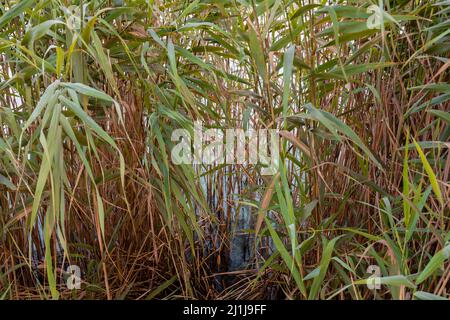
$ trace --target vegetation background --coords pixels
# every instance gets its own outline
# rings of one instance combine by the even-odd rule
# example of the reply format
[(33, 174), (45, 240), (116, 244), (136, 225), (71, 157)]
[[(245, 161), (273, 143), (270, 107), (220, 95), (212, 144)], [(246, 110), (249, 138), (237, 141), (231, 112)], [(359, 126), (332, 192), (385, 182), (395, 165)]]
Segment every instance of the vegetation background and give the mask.
[[(331, 1), (297, 0), (142, 0), (130, 1), (2, 0), (0, 7), (0, 299), (13, 299), (448, 299), (450, 294), (450, 223), (449, 219), (450, 127), (449, 101), (450, 1), (430, 0)], [(192, 131), (195, 119), (212, 128), (279, 128), (282, 141), (279, 173), (262, 177), (260, 165), (173, 166), (170, 157), (172, 131), (180, 127)], [(66, 284), (68, 265), (81, 267), (81, 289), (70, 290)], [(380, 271), (379, 288), (374, 291), (370, 271)], [(380, 11), (381, 22), (377, 29), (368, 26)]]

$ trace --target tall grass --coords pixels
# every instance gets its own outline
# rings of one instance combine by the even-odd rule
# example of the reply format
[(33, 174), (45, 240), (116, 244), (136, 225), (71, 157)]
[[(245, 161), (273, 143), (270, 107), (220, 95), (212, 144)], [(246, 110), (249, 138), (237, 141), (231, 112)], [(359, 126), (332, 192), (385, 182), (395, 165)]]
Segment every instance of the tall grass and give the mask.
[[(127, 1), (5, 0), (0, 5), (0, 293), (1, 299), (158, 299), (162, 298), (245, 299), (428, 299), (449, 298), (450, 262), (449, 180), (450, 166), (449, 1), (371, 1), (255, 0), (185, 1), (175, 0)], [(170, 158), (172, 131), (181, 127), (192, 131), (196, 119), (211, 128), (281, 129), (280, 169), (274, 176), (261, 176), (261, 165), (175, 165)], [(81, 289), (70, 290), (66, 284), (68, 265), (78, 265), (81, 270)], [(377, 5), (382, 20), (378, 28), (368, 28), (369, 5)], [(236, 238), (247, 253), (245, 264), (231, 267), (237, 250)], [(373, 268), (380, 271), (378, 279), (370, 278)]]

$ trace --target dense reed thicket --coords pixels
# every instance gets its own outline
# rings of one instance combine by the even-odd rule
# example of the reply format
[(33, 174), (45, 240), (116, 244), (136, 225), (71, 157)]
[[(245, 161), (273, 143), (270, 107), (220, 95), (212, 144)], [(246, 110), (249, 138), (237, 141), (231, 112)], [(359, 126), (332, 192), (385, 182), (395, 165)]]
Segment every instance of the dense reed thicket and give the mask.
[[(393, 0), (367, 1), (261, 0), (143, 0), (129, 1), (4, 0), (0, 6), (0, 299), (181, 299), (428, 299), (449, 298), (450, 292), (450, 196), (450, 83), (450, 1)], [(173, 130), (181, 128), (193, 131), (195, 121), (202, 121), (204, 128), (278, 129), (281, 141), (279, 170), (273, 175), (261, 175), (261, 164), (174, 165), (171, 156)], [(68, 265), (80, 267), (82, 284), (78, 290), (67, 287)]]

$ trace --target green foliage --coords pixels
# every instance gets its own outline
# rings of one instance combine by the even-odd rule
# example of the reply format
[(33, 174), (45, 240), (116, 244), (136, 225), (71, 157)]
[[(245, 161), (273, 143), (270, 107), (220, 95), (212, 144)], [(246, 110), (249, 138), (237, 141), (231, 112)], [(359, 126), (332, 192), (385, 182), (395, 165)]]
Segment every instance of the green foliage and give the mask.
[[(450, 122), (448, 1), (380, 1), (383, 11), (379, 28), (369, 28), (371, 2), (335, 1), (331, 6), (322, 1), (200, 1), (97, 1), (27, 1), (7, 0), (0, 5), (0, 299), (74, 299), (230, 298), (335, 299), (448, 299), (450, 237), (449, 204)], [(205, 128), (280, 129), (280, 167), (274, 176), (261, 175), (262, 164), (175, 165), (171, 160), (173, 130), (183, 128), (193, 133), (193, 121), (203, 121)], [(244, 233), (251, 257), (236, 272), (231, 266), (234, 244)], [(65, 284), (66, 270), (71, 263), (83, 269), (82, 290), (70, 291)], [(381, 272), (376, 280), (367, 273), (369, 266), (377, 266)], [(368, 288), (377, 281), (382, 285), (377, 291)], [(245, 228), (237, 224), (247, 218)]]

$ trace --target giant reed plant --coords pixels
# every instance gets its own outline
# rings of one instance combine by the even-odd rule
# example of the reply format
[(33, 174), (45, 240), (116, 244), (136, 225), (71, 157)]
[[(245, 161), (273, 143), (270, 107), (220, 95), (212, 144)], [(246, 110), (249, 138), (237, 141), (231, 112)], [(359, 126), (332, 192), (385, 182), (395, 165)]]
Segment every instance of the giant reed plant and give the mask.
[[(127, 1), (5, 0), (0, 5), (0, 293), (1, 299), (119, 299), (186, 298), (223, 299), (436, 299), (449, 297), (450, 265), (449, 177), (450, 169), (449, 1), (317, 1), (307, 0)], [(174, 165), (170, 156), (174, 144), (170, 134), (179, 127), (192, 131), (194, 121), (202, 121), (206, 128), (280, 129), (280, 169), (272, 176), (261, 175), (261, 165)], [(66, 284), (68, 265), (81, 267), (81, 289), (70, 290)], [(233, 263), (240, 251), (247, 253), (244, 263)], [(376, 281), (370, 277), (370, 270), (380, 270)]]

